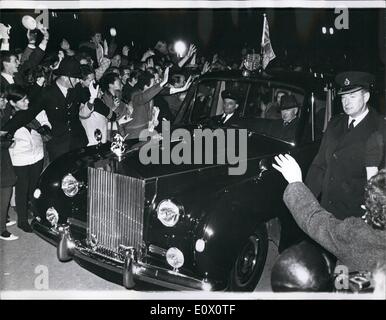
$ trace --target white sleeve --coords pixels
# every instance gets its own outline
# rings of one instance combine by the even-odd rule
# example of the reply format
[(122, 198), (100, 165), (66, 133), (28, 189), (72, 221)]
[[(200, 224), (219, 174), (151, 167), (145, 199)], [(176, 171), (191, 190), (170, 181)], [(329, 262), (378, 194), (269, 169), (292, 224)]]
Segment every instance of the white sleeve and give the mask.
[(82, 103), (80, 106), (79, 111), (79, 115), (80, 119), (85, 119), (89, 118), (94, 110), (94, 105), (91, 105), (91, 110), (88, 103), (88, 102), (84, 104)]
[(46, 125), (50, 127), (52, 130), (52, 126), (49, 121), (46, 113), (45, 110), (43, 110), (36, 116), (36, 120), (38, 120), (41, 125), (41, 126)]
[(9, 51), (10, 44), (8, 43), (10, 42), (6, 42), (6, 43), (3, 41), (1, 41), (1, 45), (0, 50), (3, 51)]

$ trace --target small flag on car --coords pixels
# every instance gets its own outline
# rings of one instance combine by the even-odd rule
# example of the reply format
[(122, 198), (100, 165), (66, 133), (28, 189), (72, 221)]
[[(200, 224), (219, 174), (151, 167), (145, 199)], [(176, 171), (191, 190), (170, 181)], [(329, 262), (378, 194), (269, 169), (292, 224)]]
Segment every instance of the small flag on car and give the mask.
[(266, 14), (264, 14), (263, 30), (262, 35), (261, 46), (262, 62), (262, 66), (264, 70), (272, 59), (273, 60), (276, 56), (272, 48), (271, 41), (270, 42), (269, 28), (268, 21), (266, 17)]

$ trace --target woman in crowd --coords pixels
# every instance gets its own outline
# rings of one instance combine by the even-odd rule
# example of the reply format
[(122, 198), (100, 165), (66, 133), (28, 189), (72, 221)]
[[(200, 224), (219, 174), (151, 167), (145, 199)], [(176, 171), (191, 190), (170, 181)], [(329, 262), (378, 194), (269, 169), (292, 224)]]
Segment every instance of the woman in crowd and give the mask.
[(158, 121), (154, 115), (159, 112), (159, 109), (154, 109), (154, 104), (153, 100), (157, 94), (159, 94), (168, 81), (169, 72), (169, 68), (166, 68), (161, 82), (157, 83), (156, 84), (154, 75), (148, 72), (143, 72), (139, 78), (135, 89), (131, 96), (133, 107), (133, 120), (129, 123), (125, 125), (125, 132), (128, 132), (130, 138), (138, 138), (142, 130), (148, 130), (152, 131), (158, 124)]
[[(28, 203), (35, 189), (38, 179), (43, 167), (44, 150), (43, 145), (43, 141), (40, 133), (45, 134), (50, 130), (51, 126), (44, 111), (41, 111), (36, 117), (37, 122), (33, 122), (31, 125), (27, 125), (17, 130), (14, 135), (14, 144), (9, 148), (9, 152), (16, 175), (18, 177), (15, 188), (16, 198), (16, 208), (18, 220), (18, 227), (26, 232), (33, 232), (28, 222)], [(8, 102), (13, 108), (15, 112), (28, 110), (29, 104), (29, 99), (26, 90), (17, 84), (12, 84), (7, 89), (7, 98)]]
[(331, 253), (338, 259), (338, 263), (347, 266), (350, 272), (359, 271), (368, 271), (372, 272), (386, 266), (386, 232), (385, 228), (386, 220), (386, 170), (382, 169), (368, 181), (365, 191), (365, 201), (364, 205), (365, 213), (362, 218), (350, 217), (343, 220), (338, 220), (330, 213), (323, 209), (311, 192), (302, 181), (302, 172), (295, 159), (287, 154), (274, 157), (277, 164), (273, 164), (274, 168), (280, 171), (289, 184), (285, 190), (283, 199), (297, 223), (305, 233)]
[[(7, 222), (7, 216), (11, 198), (12, 194), (13, 186), (15, 185), (17, 178), (13, 168), (8, 148), (10, 147), (13, 142), (11, 137), (7, 136), (7, 132), (3, 131), (0, 131), (1, 134), (0, 139), (0, 144), (1, 148), (0, 153), (0, 172), (1, 170), (0, 185), (1, 188), (0, 193), (0, 239), (9, 241), (18, 239), (18, 237), (14, 235), (7, 230), (8, 223)], [(3, 87), (0, 87), (0, 114), (1, 128), (5, 122), (9, 119), (9, 115), (7, 115), (6, 105), (7, 103), (6, 94)]]

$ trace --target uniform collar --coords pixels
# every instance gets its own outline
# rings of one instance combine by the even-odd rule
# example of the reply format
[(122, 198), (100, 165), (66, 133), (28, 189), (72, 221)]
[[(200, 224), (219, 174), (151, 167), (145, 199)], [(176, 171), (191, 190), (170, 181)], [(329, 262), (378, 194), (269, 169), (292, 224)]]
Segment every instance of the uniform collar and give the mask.
[(370, 109), (366, 108), (366, 111), (362, 113), (362, 114), (355, 118), (354, 118), (350, 116), (348, 118), (348, 125), (350, 125), (351, 121), (354, 120), (356, 121), (353, 124), (354, 127), (356, 127), (366, 116), (369, 112), (369, 110)]
[[(229, 120), (229, 118), (233, 116), (234, 113), (229, 114), (225, 114), (225, 113), (222, 115), (222, 119), (226, 119), (222, 122), (224, 123)], [(224, 116), (225, 115), (225, 118)]]
[(64, 96), (65, 97), (67, 97), (68, 89), (61, 85), (56, 81), (56, 83), (57, 87), (58, 87)]

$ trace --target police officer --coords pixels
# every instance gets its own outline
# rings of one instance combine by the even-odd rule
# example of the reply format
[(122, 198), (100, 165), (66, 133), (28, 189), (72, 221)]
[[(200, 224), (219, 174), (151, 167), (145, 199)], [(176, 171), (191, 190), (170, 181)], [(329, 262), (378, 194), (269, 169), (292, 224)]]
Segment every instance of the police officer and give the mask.
[[(52, 126), (52, 138), (47, 144), (47, 149), (49, 156), (51, 162), (61, 155), (71, 150), (87, 146), (88, 140), (85, 130), (80, 121), (79, 115), (85, 118), (90, 115), (93, 110), (93, 105), (96, 95), (84, 95), (80, 90), (81, 87), (76, 85), (81, 77), (80, 63), (73, 57), (67, 57), (63, 59), (55, 73), (58, 76), (53, 84), (43, 89), (41, 96), (36, 102), (33, 108), (38, 111), (44, 109)], [(96, 90), (91, 83), (89, 87), (90, 93)]]
[(330, 121), (322, 140), (320, 148), (307, 174), (306, 183), (317, 198), (321, 195), (321, 206), (341, 220), (352, 215), (358, 217), (364, 214), (361, 208), (364, 201), (364, 189), (367, 179), (374, 174), (382, 159), (383, 148), (382, 143), (377, 137), (377, 131), (383, 119), (376, 111), (369, 107), (368, 103), (370, 96), (369, 88), (373, 80), (373, 76), (364, 72), (351, 71), (338, 74), (335, 79), (339, 87), (338, 94), (341, 98), (344, 114), (338, 115)]

